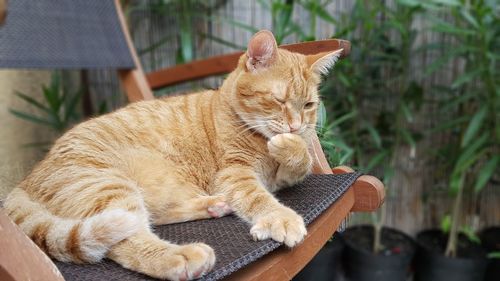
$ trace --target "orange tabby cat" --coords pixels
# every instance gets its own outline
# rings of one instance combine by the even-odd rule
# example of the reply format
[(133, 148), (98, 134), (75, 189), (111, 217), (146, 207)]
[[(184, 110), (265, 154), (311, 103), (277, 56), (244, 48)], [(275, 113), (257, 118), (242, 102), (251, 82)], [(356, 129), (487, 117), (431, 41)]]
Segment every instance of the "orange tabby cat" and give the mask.
[(341, 51), (307, 56), (278, 49), (273, 35), (268, 31), (260, 31), (251, 39), (246, 54), (242, 55), (236, 68), (225, 81), (219, 90), (135, 103), (117, 111), (85, 122), (71, 129), (58, 140), (45, 158), (20, 185), (11, 192), (4, 205), (10, 216), (37, 245), (55, 259), (70, 262), (97, 262), (106, 256), (127, 268), (155, 277), (176, 280), (197, 278), (211, 270), (215, 261), (214, 251), (203, 243), (176, 245), (160, 239), (151, 230), (151, 224), (159, 225), (222, 216), (232, 211), (251, 224), (251, 235), (258, 240), (271, 238), (292, 247), (301, 242), (306, 233), (303, 219), (292, 210), (282, 205), (273, 197), (272, 192), (300, 181), (311, 171), (312, 161), (308, 150), (311, 136), (315, 135), (316, 112), (319, 99), (317, 89), (321, 74), (334, 64)]

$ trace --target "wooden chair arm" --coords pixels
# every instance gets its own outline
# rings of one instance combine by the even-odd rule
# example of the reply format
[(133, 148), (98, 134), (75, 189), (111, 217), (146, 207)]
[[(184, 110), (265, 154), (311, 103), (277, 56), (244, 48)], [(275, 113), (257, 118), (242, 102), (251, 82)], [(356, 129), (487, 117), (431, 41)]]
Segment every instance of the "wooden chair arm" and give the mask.
[[(363, 175), (357, 179), (353, 185), (353, 187), (355, 198), (355, 202), (351, 210), (353, 212), (371, 212), (375, 211), (384, 203), (385, 197), (385, 189), (383, 183), (377, 178), (373, 176), (367, 175)], [(332, 169), (333, 174), (338, 174), (349, 173), (354, 171), (353, 169), (347, 166), (339, 166)]]
[(26, 280), (49, 281), (65, 281), (57, 268), (47, 256), (15, 225), (0, 207), (0, 280), (5, 281), (22, 281)]

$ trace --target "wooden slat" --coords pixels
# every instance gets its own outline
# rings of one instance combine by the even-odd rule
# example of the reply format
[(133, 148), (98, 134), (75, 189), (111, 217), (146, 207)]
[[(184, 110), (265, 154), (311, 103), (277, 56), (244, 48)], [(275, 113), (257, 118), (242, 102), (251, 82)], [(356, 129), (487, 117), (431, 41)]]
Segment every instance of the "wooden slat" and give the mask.
[(7, 10), (8, 0), (0, 0), (0, 26), (3, 25), (7, 16)]
[(150, 100), (154, 98), (151, 88), (149, 86), (144, 73), (136, 52), (127, 27), (126, 21), (121, 8), (120, 0), (114, 0), (118, 17), (125, 37), (127, 42), (128, 47), (130, 51), (136, 67), (135, 69), (122, 69), (118, 71), (120, 79), (122, 86), (125, 91), (130, 102), (133, 102), (143, 100)]
[(48, 257), (14, 224), (0, 207), (0, 281), (19, 281), (28, 280), (51, 281), (64, 281), (64, 279), (56, 267)]
[[(237, 52), (230, 54), (217, 56), (180, 65), (160, 70), (147, 74), (147, 81), (152, 89), (157, 89), (178, 83), (231, 72), (236, 66), (239, 58), (244, 52)], [(336, 50), (342, 48), (344, 49), (342, 57), (347, 56), (350, 52), (350, 42), (345, 40), (333, 39), (317, 41), (285, 45), (279, 47), (281, 48), (304, 54), (314, 54)]]
[(315, 174), (331, 174), (332, 170), (329, 165), (327, 161), (320, 143), (319, 138), (315, 135), (314, 135), (312, 140), (311, 155), (313, 159), (313, 164), (312, 173)]

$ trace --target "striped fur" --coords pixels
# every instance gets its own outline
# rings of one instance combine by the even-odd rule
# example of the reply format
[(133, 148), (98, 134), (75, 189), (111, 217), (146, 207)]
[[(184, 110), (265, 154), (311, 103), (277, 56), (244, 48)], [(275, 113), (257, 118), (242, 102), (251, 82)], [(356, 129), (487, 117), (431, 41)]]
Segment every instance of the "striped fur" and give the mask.
[(233, 211), (252, 225), (251, 233), (255, 239), (274, 239), (292, 247), (299, 243), (306, 234), (303, 219), (292, 210), (280, 204), (272, 195), (276, 190), (299, 182), (311, 171), (312, 161), (308, 151), (311, 136), (315, 133), (316, 111), (319, 100), (317, 89), (324, 68), (332, 65), (338, 55), (332, 53), (313, 56), (306, 56), (278, 49), (272, 33), (263, 30), (254, 36), (245, 55), (241, 57), (238, 66), (228, 77), (219, 90), (134, 103), (114, 112), (82, 123), (70, 130), (58, 140), (47, 155), (7, 198), (5, 207), (9, 215), (34, 242), (47, 253), (58, 260), (76, 262), (97, 262), (104, 257), (109, 257), (127, 268), (155, 277), (173, 280), (194, 279), (208, 272), (216, 262), (212, 248), (200, 243), (179, 246), (160, 239), (150, 231), (150, 224), (165, 224), (221, 216)]

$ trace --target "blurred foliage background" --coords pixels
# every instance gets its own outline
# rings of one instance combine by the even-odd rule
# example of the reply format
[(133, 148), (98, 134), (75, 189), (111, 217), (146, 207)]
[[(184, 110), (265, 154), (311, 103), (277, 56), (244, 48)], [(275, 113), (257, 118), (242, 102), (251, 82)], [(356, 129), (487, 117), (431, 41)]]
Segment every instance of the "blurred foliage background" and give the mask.
[[(253, 33), (264, 28), (272, 30), (279, 44), (338, 37), (352, 42), (352, 51), (350, 57), (340, 61), (325, 79), (320, 90), (324, 104), (319, 113), (318, 133), (331, 165), (349, 165), (364, 172), (375, 174), (386, 183), (388, 195), (386, 206), (375, 218), (359, 215), (352, 219), (354, 223), (370, 221), (379, 226), (386, 224), (413, 233), (424, 228), (440, 226), (453, 235), (460, 231), (471, 234), (480, 227), (500, 223), (500, 62), (500, 4), (498, 0), (398, 0), (386, 1), (350, 0), (335, 1), (323, 0), (265, 0), (243, 1), (215, 0), (123, 0), (123, 5), (135, 45), (145, 70), (150, 71), (193, 60), (243, 49)], [(69, 90), (61, 81), (62, 73), (55, 73), (51, 84), (43, 88), (45, 103), (37, 102), (20, 93), (15, 94), (38, 109), (36, 116), (11, 109), (16, 116), (39, 123), (59, 132), (84, 119), (120, 107), (126, 103), (113, 70), (81, 71), (78, 90)], [(215, 77), (168, 88), (155, 92), (158, 96), (201, 88), (216, 88), (223, 77)], [(448, 252), (455, 251), (450, 244)]]

